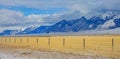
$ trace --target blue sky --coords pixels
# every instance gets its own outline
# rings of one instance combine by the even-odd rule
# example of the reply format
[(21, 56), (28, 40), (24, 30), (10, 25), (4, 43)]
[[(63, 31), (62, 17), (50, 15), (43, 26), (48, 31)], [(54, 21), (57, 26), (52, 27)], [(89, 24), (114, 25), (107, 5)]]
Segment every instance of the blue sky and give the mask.
[(75, 19), (79, 18), (83, 16), (87, 16), (85, 17), (89, 18), (102, 12), (100, 11), (103, 10), (120, 10), (120, 1), (118, 0), (0, 0), (0, 29), (1, 27), (0, 32), (6, 29), (13, 29), (11, 30), (17, 29), (21, 29), (33, 26), (50, 25), (51, 25), (59, 21), (64, 19), (67, 20)]
[(3, 8), (15, 11), (19, 11), (23, 13), (24, 13), (24, 15), (37, 14), (51, 14), (58, 13), (62, 12), (67, 11), (67, 8), (54, 8), (44, 9), (30, 8), (23, 6), (10, 6), (0, 5), (0, 9), (4, 9)]

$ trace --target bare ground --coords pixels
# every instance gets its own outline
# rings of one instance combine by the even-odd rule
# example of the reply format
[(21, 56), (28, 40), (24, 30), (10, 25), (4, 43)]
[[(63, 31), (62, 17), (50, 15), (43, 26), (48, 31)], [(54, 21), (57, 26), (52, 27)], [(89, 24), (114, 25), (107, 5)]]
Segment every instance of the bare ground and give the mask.
[(48, 52), (36, 50), (28, 49), (16, 49), (4, 48), (0, 48), (0, 59), (118, 59), (120, 58), (113, 57), (99, 56), (90, 54), (86, 54), (85, 56), (85, 54), (81, 55), (73, 54), (68, 54), (57, 52)]

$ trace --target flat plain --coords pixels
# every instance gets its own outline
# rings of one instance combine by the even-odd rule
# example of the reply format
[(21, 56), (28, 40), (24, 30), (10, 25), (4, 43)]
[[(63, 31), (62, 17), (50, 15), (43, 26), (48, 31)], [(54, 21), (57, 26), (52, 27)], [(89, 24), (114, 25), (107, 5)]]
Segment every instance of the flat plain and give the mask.
[(112, 56), (116, 57), (120, 56), (120, 35), (91, 35), (87, 36), (81, 35), (83, 36), (18, 36), (4, 37), (0, 37), (0, 44), (1, 48), (9, 48), (22, 49), (20, 48), (25, 49), (29, 49), (36, 50), (36, 49), (40, 51), (51, 52), (57, 52), (71, 54), (79, 55), (84, 54), (82, 55), (87, 55), (92, 54), (90, 55), (106, 56)]

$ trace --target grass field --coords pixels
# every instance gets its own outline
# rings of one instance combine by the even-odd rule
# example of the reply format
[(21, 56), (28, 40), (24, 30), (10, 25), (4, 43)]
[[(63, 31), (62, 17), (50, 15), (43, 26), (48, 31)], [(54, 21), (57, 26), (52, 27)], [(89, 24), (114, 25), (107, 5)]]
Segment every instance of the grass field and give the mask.
[(101, 55), (106, 56), (104, 55), (113, 56), (120, 56), (120, 36), (118, 35), (99, 35), (95, 36), (25, 36), (21, 37), (23, 36), (9, 37), (0, 37), (0, 46), (3, 47), (19, 48), (26, 48), (37, 49), (43, 51), (56, 51), (66, 53), (81, 54), (88, 53), (88, 54), (90, 53), (98, 55)]

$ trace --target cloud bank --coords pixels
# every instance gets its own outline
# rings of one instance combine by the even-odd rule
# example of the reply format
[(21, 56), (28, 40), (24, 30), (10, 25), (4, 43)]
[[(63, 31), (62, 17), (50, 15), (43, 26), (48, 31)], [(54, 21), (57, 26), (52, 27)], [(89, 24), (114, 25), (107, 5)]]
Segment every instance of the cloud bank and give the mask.
[[(120, 1), (118, 0), (0, 0), (0, 29), (1, 27), (0, 31), (2, 31), (6, 29), (20, 29), (32, 26), (49, 25), (51, 25), (59, 21), (64, 19), (68, 20), (80, 18), (81, 16), (85, 16), (89, 18), (90, 17), (94, 15), (99, 14), (101, 10), (120, 10)], [(27, 12), (27, 16), (26, 14)]]

